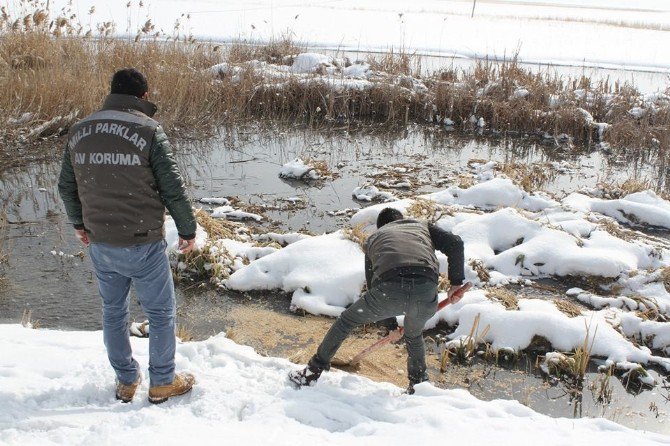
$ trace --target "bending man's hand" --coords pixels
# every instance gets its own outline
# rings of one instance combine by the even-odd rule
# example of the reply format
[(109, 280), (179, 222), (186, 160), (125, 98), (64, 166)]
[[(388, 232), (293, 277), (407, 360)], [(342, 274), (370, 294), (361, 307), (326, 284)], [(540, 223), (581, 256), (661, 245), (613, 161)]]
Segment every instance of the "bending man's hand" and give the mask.
[(185, 240), (180, 237), (179, 240), (178, 244), (178, 248), (180, 253), (185, 254), (193, 250), (195, 242), (195, 239)]
[(471, 287), (471, 283), (466, 283), (462, 285), (452, 285), (447, 292), (447, 305), (454, 304), (460, 301), (463, 297), (466, 291)]
[(88, 247), (90, 243), (90, 241), (88, 237), (88, 235), (84, 229), (75, 229), (75, 235), (76, 237), (83, 245)]

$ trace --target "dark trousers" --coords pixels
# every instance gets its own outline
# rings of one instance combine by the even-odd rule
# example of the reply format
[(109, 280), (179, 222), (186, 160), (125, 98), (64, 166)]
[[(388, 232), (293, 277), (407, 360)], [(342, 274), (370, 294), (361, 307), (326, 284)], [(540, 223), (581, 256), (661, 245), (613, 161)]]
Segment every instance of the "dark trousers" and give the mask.
[(413, 279), (398, 278), (397, 280), (377, 283), (357, 301), (342, 313), (327, 333), (314, 356), (310, 359), (310, 364), (325, 369), (329, 369), (331, 361), (344, 340), (351, 332), (356, 327), (364, 324), (373, 323), (390, 317), (404, 314), (404, 337), (408, 351), (407, 371), (410, 382), (414, 384), (427, 380), (425, 357), (425, 349), (423, 337), (423, 331), (426, 321), (434, 315), (437, 309), (437, 284), (432, 280), (423, 278)]

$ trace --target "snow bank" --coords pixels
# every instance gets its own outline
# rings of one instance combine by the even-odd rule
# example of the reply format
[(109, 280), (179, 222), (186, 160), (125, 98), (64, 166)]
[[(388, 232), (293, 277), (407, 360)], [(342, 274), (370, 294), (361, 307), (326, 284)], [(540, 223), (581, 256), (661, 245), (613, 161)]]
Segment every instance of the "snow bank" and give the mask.
[[(588, 344), (592, 351), (592, 355), (605, 358), (607, 362), (624, 369), (629, 362), (639, 364), (658, 364), (670, 372), (670, 359), (653, 355), (648, 348), (637, 346), (623, 336), (616, 328), (627, 323), (627, 335), (631, 337), (643, 332), (656, 337), (658, 348), (666, 348), (670, 340), (670, 332), (666, 324), (645, 322), (635, 315), (612, 309), (604, 311), (585, 312), (580, 316), (570, 318), (561, 312), (552, 301), (537, 299), (518, 299), (518, 311), (506, 310), (502, 304), (492, 302), (485, 297), (485, 291), (470, 291), (460, 303), (442, 309), (431, 323), (444, 320), (451, 324), (458, 323), (457, 329), (449, 336), (456, 341), (467, 338), (476, 318), (479, 317), (478, 333), (485, 336), (475, 335), (479, 342), (489, 342), (495, 351), (502, 349), (518, 351), (528, 348), (534, 336), (538, 335), (549, 341), (554, 349), (565, 351), (571, 351), (582, 345), (588, 334)], [(440, 298), (447, 298), (443, 293)]]
[[(450, 206), (460, 206), (485, 210), (492, 210), (504, 207), (513, 207), (535, 212), (558, 206), (558, 202), (541, 193), (530, 194), (524, 191), (507, 178), (491, 178), (494, 163), (489, 163), (479, 168), (478, 177), (484, 181), (466, 189), (456, 186), (452, 186), (444, 190), (425, 195), (418, 196), (417, 198), (432, 201), (439, 205)], [(378, 213), (386, 207), (393, 207), (406, 214), (406, 210), (415, 201), (406, 199), (387, 204), (380, 204), (362, 209), (351, 218), (352, 227), (361, 225), (372, 231), (374, 227)], [(367, 195), (373, 194), (365, 189), (360, 190)], [(360, 192), (358, 188), (353, 193)]]
[(357, 200), (370, 202), (373, 201), (384, 201), (382, 202), (393, 201), (397, 199), (393, 194), (389, 192), (381, 191), (375, 186), (370, 184), (365, 184), (365, 185), (357, 187), (352, 191), (352, 197)]
[(316, 71), (321, 67), (332, 67), (332, 58), (322, 54), (314, 53), (301, 53), (296, 56), (290, 70), (296, 73), (311, 73)]
[(211, 217), (216, 218), (224, 218), (230, 220), (251, 220), (260, 221), (263, 219), (260, 215), (243, 211), (235, 208), (229, 205), (223, 205), (225, 206), (220, 206), (212, 210)]
[(279, 289), (293, 293), (291, 306), (295, 308), (302, 308), (311, 313), (338, 316), (345, 307), (357, 299), (365, 279), (363, 266), (364, 257), (359, 245), (343, 237), (341, 231), (337, 233), (313, 237), (297, 241), (240, 269), (230, 276), (226, 283), (227, 287), (236, 290), (268, 290)]
[(285, 164), (284, 164), (280, 170), (279, 176), (286, 179), (307, 180), (317, 180), (321, 177), (316, 169), (299, 158), (297, 158)]
[(221, 206), (226, 205), (230, 205), (230, 201), (227, 198), (223, 197), (204, 197), (206, 198), (201, 198), (198, 200), (202, 203), (209, 204), (213, 204)]
[[(658, 264), (651, 247), (629, 242), (615, 237), (604, 231), (594, 230), (587, 237), (581, 238), (530, 219), (514, 209), (506, 208), (495, 212), (486, 214), (458, 213), (453, 217), (444, 217), (438, 222), (439, 226), (460, 236), (464, 241), (466, 258), (482, 260), (485, 265), (507, 276), (550, 275), (566, 276), (570, 275), (616, 277), (625, 271), (650, 267)], [(576, 226), (582, 219), (575, 215)]]
[[(192, 371), (198, 382), (191, 393), (155, 407), (146, 400), (148, 379), (144, 379), (132, 403), (122, 404), (114, 400), (114, 377), (105, 354), (101, 332), (69, 332), (26, 329), (17, 325), (0, 325), (0, 400), (0, 443), (9, 445), (44, 444), (82, 445), (97, 444), (188, 444), (197, 436), (198, 444), (221, 444), (222, 439), (231, 444), (269, 444), (278, 445), (315, 444), (364, 445), (372, 442), (385, 445), (428, 444), (443, 442), (447, 431), (450, 441), (465, 444), (532, 444), (540, 437), (545, 445), (594, 444), (650, 446), (670, 443), (666, 436), (635, 431), (603, 419), (555, 419), (539, 414), (515, 401), (480, 401), (463, 390), (440, 390), (427, 383), (417, 386), (414, 396), (401, 394), (401, 389), (386, 383), (376, 383), (362, 377), (337, 371), (325, 373), (316, 386), (297, 391), (287, 385), (286, 373), (297, 367), (284, 359), (264, 357), (219, 335), (202, 342), (178, 344), (176, 357), (178, 369)], [(146, 371), (148, 361), (148, 340), (132, 338), (134, 356)]]
[(444, 205), (457, 205), (470, 206), (485, 210), (492, 210), (501, 207), (515, 207), (532, 211), (538, 211), (557, 205), (557, 202), (541, 193), (530, 194), (524, 191), (507, 178), (494, 178), (488, 181), (484, 181), (466, 189), (454, 186), (442, 191), (423, 196), (423, 197)]
[(614, 218), (620, 222), (630, 224), (644, 224), (666, 228), (670, 228), (670, 202), (659, 197), (651, 190), (648, 190), (630, 194), (621, 199), (611, 200), (605, 200), (598, 198), (593, 198), (580, 193), (573, 193), (564, 199), (565, 204), (577, 210), (584, 212), (597, 212)]

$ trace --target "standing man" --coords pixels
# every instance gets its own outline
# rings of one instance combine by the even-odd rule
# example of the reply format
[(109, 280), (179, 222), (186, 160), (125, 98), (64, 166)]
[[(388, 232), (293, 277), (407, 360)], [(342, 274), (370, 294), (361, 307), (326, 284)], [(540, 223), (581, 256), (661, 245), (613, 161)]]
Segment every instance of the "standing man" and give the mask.
[(456, 293), (464, 282), (464, 253), (463, 242), (459, 237), (430, 224), (411, 219), (404, 219), (401, 212), (392, 208), (384, 208), (377, 217), (377, 232), (370, 236), (365, 245), (365, 266), (368, 291), (357, 301), (343, 312), (330, 329), (305, 369), (289, 373), (289, 379), (298, 386), (313, 385), (324, 370), (329, 370), (331, 361), (343, 341), (355, 327), (404, 314), (404, 337), (408, 351), (407, 367), (409, 382), (408, 394), (414, 393), (414, 385), (427, 380), (423, 331), (426, 322), (437, 311), (437, 292), (439, 265), (435, 253), (436, 248), (448, 256), (448, 275), (451, 285), (447, 297), (455, 303), (462, 297)]
[(174, 287), (164, 239), (164, 214), (166, 206), (176, 224), (179, 234), (179, 247), (183, 253), (193, 250), (196, 228), (195, 218), (166, 135), (157, 122), (151, 118), (158, 108), (148, 100), (148, 85), (146, 77), (135, 68), (118, 70), (111, 80), (111, 94), (105, 99), (102, 109), (80, 121), (70, 129), (59, 181), (59, 191), (77, 238), (86, 246), (90, 246), (90, 255), (95, 269), (103, 304), (103, 334), (109, 360), (116, 373), (116, 398), (124, 402), (131, 402), (141, 379), (140, 367), (133, 357), (129, 340), (129, 294), (131, 282), (135, 288), (142, 308), (150, 323), (149, 402), (158, 403), (190, 391), (195, 381), (193, 375), (186, 373), (175, 374), (175, 324), (176, 308)]

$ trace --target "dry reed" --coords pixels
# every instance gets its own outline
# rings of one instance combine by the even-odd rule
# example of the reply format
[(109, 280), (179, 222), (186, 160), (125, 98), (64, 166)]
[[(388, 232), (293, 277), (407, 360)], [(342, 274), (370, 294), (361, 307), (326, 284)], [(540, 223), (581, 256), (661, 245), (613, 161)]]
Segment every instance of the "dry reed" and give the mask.
[[(588, 78), (568, 79), (523, 69), (515, 58), (504, 62), (482, 60), (469, 70), (442, 70), (429, 75), (422, 75), (420, 58), (405, 52), (390, 52), (369, 60), (373, 73), (364, 89), (337, 85), (316, 72), (312, 75), (288, 75), (268, 78), (263, 70), (255, 70), (251, 60), (277, 65), (288, 65), (302, 49), (286, 35), (266, 45), (233, 44), (226, 47), (196, 41), (190, 36), (180, 36), (178, 27), (173, 35), (157, 33), (150, 19), (131, 32), (135, 39), (114, 39), (116, 24), (108, 22), (90, 26), (82, 25), (83, 19), (64, 10), (54, 15), (44, 7), (48, 2), (23, 0), (20, 15), (13, 16), (3, 8), (0, 23), (0, 142), (30, 144), (31, 140), (64, 133), (73, 122), (98, 108), (107, 91), (110, 75), (119, 68), (133, 66), (145, 72), (150, 82), (150, 96), (159, 106), (159, 119), (171, 135), (186, 136), (242, 119), (305, 121), (311, 124), (367, 122), (403, 125), (413, 122), (445, 123), (448, 118), (459, 130), (470, 131), (479, 117), (485, 120), (487, 130), (497, 133), (544, 135), (568, 135), (576, 140), (588, 143), (604, 139), (616, 147), (668, 151), (670, 143), (670, 101), (660, 98), (650, 102), (632, 87), (604, 80), (595, 82)], [(214, 72), (211, 67), (224, 61), (228, 69)], [(636, 107), (643, 107), (648, 113), (638, 114), (629, 112)], [(598, 122), (609, 123), (605, 132)]]
[(554, 300), (555, 306), (564, 314), (571, 318), (576, 317), (581, 315), (582, 309), (578, 305), (571, 301), (567, 300)]
[(453, 361), (463, 363), (473, 356), (478, 346), (485, 342), (486, 337), (490, 330), (490, 325), (486, 325), (481, 332), (479, 332), (481, 315), (478, 313), (474, 320), (468, 335), (464, 338), (459, 339), (458, 344), (452, 341), (442, 353), (440, 360), (440, 368), (441, 372), (445, 372), (449, 363)]
[(661, 271), (660, 276), (663, 283), (666, 289), (670, 292), (670, 266), (666, 267), (664, 267)]
[(544, 187), (547, 183), (555, 178), (557, 174), (556, 170), (550, 163), (535, 164), (531, 164), (515, 162), (509, 162), (497, 166), (497, 169), (509, 178), (527, 192), (534, 192)]
[(488, 269), (481, 260), (477, 259), (473, 259), (469, 261), (469, 265), (476, 273), (481, 282), (486, 283), (490, 280), (490, 273)]
[(189, 342), (194, 340), (194, 336), (190, 328), (182, 324), (177, 324), (176, 331), (176, 337), (182, 342)]
[(510, 291), (499, 287), (487, 289), (487, 297), (491, 300), (501, 303), (507, 310), (518, 310), (518, 298), (515, 294)]
[(343, 236), (348, 239), (358, 244), (362, 249), (365, 244), (368, 236), (364, 230), (364, 224), (360, 224), (352, 227), (345, 227), (343, 230)]

